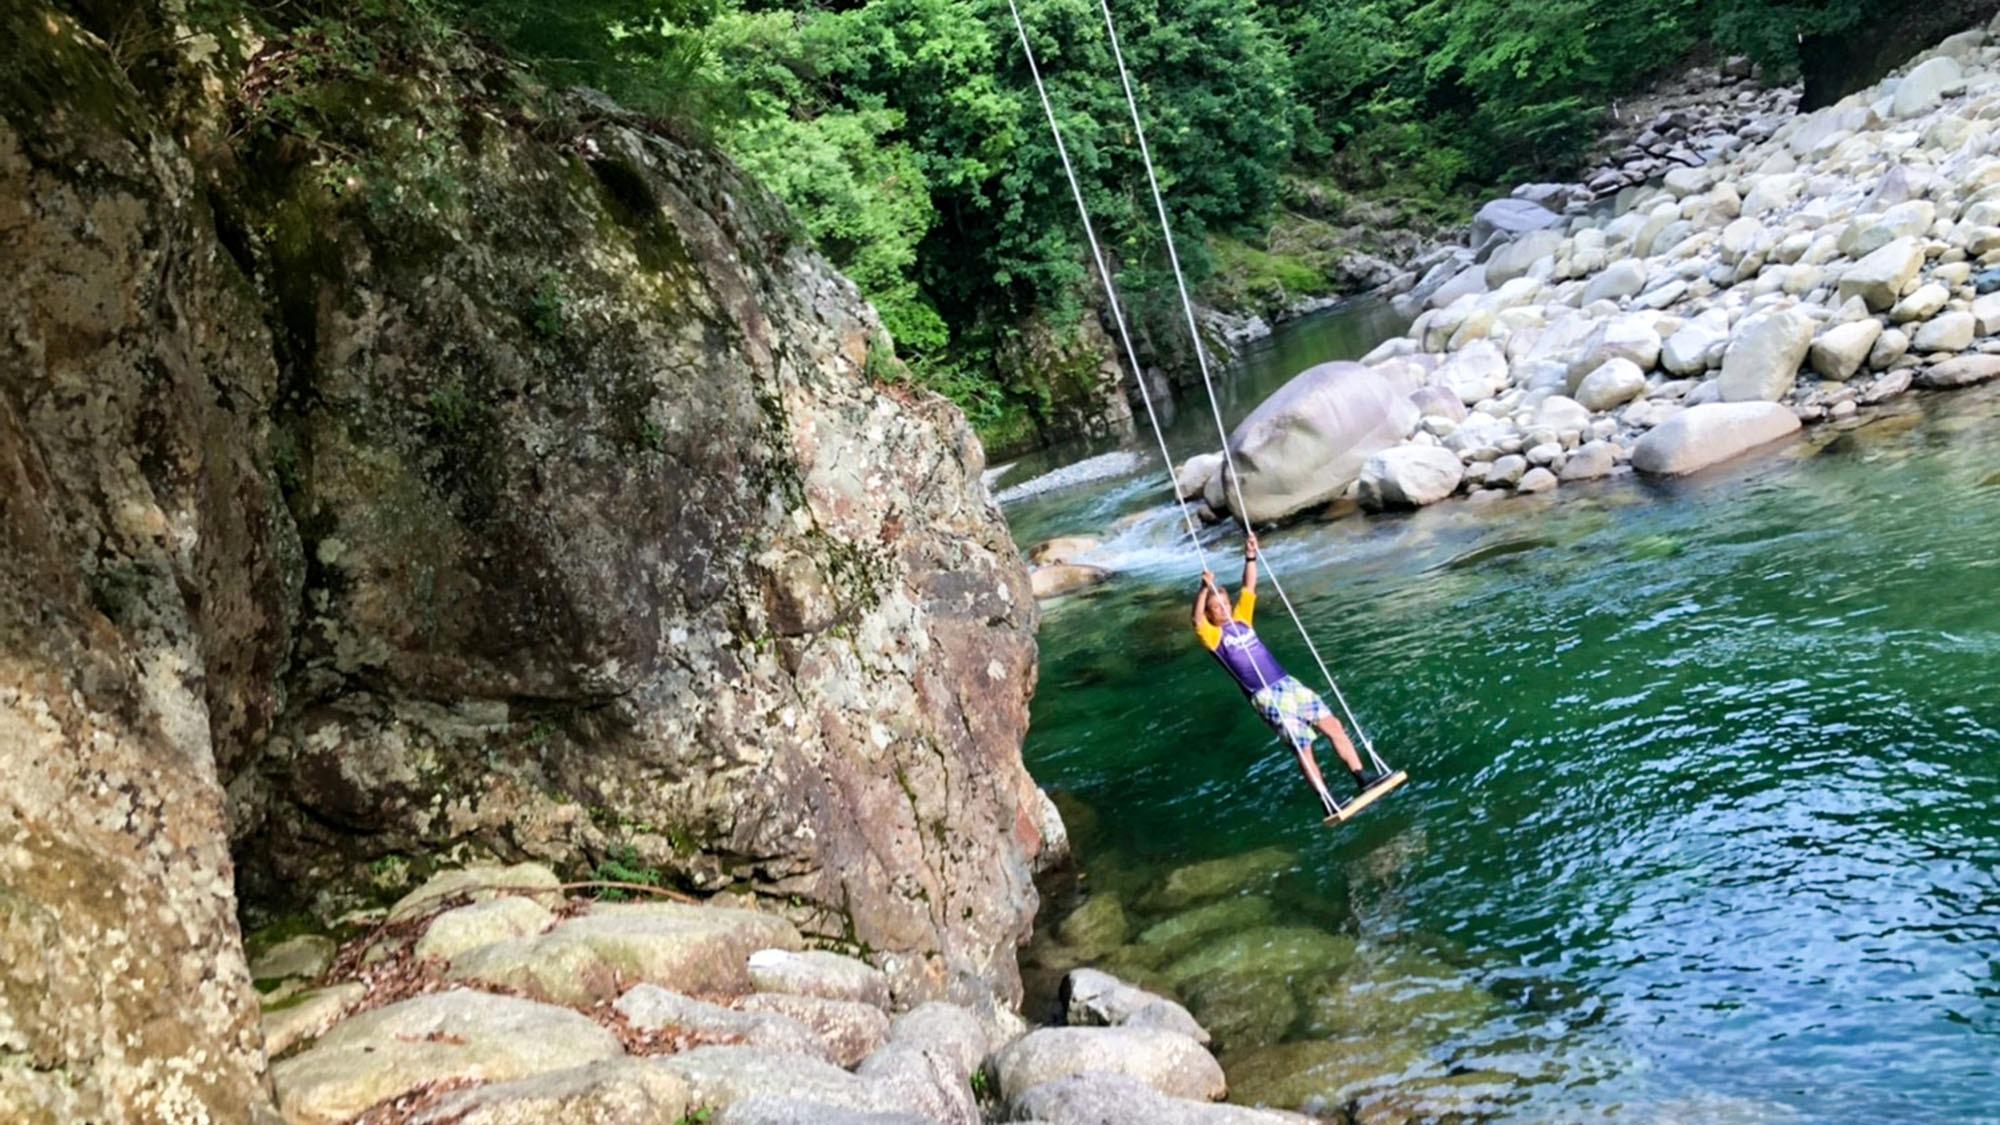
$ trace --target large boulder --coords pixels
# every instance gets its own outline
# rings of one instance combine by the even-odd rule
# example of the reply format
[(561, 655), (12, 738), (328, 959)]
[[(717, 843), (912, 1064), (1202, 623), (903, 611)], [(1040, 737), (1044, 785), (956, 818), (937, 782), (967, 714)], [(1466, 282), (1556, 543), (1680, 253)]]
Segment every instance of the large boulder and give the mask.
[(531, 898), (520, 896), (475, 903), (445, 912), (432, 921), (413, 949), (418, 959), (433, 958), (449, 961), (469, 951), (505, 941), (528, 938), (541, 933), (555, 922), (554, 913)]
[(1470, 406), (1494, 395), (1507, 385), (1509, 366), (1504, 350), (1490, 340), (1480, 340), (1469, 345), (1451, 357), (1433, 374), (1433, 384), (1445, 389), (1457, 397), (1462, 405)]
[(654, 1064), (688, 1083), (691, 1103), (728, 1117), (732, 1105), (754, 1099), (776, 1099), (865, 1114), (901, 1111), (873, 1082), (828, 1063), (758, 1047), (722, 1045), (700, 1047), (663, 1058)]
[(1373, 456), (1364, 465), (1360, 474), (1358, 499), (1362, 507), (1371, 511), (1425, 506), (1446, 498), (1455, 492), (1463, 476), (1463, 463), (1455, 453), (1439, 446), (1406, 444), (1392, 447)]
[(1964, 72), (1958, 60), (1948, 55), (1938, 55), (1924, 62), (1916, 67), (1897, 84), (1891, 109), (1895, 117), (1905, 119), (1920, 116), (1934, 109), (1941, 101), (1946, 90), (1963, 80)]
[(1837, 283), (1837, 296), (1841, 303), (1858, 296), (1873, 311), (1886, 311), (1897, 303), (1903, 291), (1917, 275), (1925, 260), (1924, 244), (1916, 238), (1904, 238), (1895, 241), (1871, 253), (1842, 272)]
[(1613, 317), (1601, 323), (1587, 335), (1569, 367), (1570, 386), (1572, 390), (1584, 377), (1613, 358), (1623, 358), (1632, 362), (1643, 372), (1652, 370), (1659, 361), (1663, 342), (1653, 323), (1645, 317), (1633, 315)]
[(1720, 394), (1724, 402), (1776, 401), (1790, 392), (1814, 338), (1815, 323), (1808, 314), (1795, 309), (1749, 317), (1739, 325), (1728, 347), (1719, 379)]
[(480, 946), (453, 959), (448, 974), (451, 979), (510, 988), (557, 1003), (585, 1005), (612, 999), (631, 983), (649, 982), (683, 993), (732, 995), (748, 992), (752, 986), (747, 964), (752, 952), (770, 947), (799, 949), (803, 942), (792, 924), (774, 915), (746, 910), (664, 903), (606, 903), (536, 936)]
[(1731, 334), (1728, 313), (1716, 308), (1687, 321), (1663, 342), (1660, 364), (1668, 372), (1681, 377), (1699, 376), (1720, 362)]
[(1508, 198), (1489, 201), (1476, 212), (1471, 225), (1470, 242), (1475, 247), (1483, 246), (1496, 235), (1512, 238), (1560, 226), (1564, 221), (1561, 215), (1539, 204), (1528, 200)]
[(873, 1005), (806, 995), (759, 992), (737, 1002), (744, 1012), (781, 1016), (809, 1028), (825, 1045), (831, 1061), (844, 1067), (853, 1067), (888, 1041), (891, 1023), (882, 1009)]
[(1911, 348), (1918, 353), (1957, 352), (1970, 347), (1975, 337), (1977, 321), (1971, 312), (1947, 312), (1930, 319), (1917, 328), (1912, 337)]
[(1801, 428), (1801, 422), (1789, 408), (1773, 402), (1704, 403), (1689, 408), (1646, 433), (1634, 447), (1632, 465), (1641, 472), (1657, 475), (1684, 475), (1727, 460), (1795, 433)]
[(1558, 231), (1543, 229), (1526, 233), (1497, 249), (1486, 262), (1485, 282), (1491, 287), (1497, 288), (1514, 279), (1526, 275), (1539, 260), (1552, 257), (1562, 245), (1563, 239)]
[(1114, 1074), (1130, 1077), (1168, 1096), (1219, 1101), (1228, 1089), (1222, 1069), (1202, 1046), (1186, 1035), (1150, 1028), (1112, 1027), (1044, 1028), (1030, 1032), (999, 1053), (993, 1061), (1002, 1097), (1012, 1105), (1036, 1086), (1081, 1074)]
[(1239, 513), (1255, 523), (1275, 521), (1337, 498), (1355, 480), (1368, 457), (1404, 439), (1417, 423), (1417, 409), (1392, 383), (1370, 368), (1355, 363), (1337, 362), (1311, 368), (1297, 376), (1258, 406), (1231, 434), (1230, 444), (1246, 512)]
[(377, 1103), (428, 1085), (462, 1079), (502, 1082), (619, 1057), (625, 1052), (616, 1036), (587, 1017), (567, 1009), (515, 998), (461, 989), (420, 996), (350, 1018), (322, 1036), (309, 1049), (272, 1067), (272, 1082), (289, 1125), (332, 1125), (344, 1122)]

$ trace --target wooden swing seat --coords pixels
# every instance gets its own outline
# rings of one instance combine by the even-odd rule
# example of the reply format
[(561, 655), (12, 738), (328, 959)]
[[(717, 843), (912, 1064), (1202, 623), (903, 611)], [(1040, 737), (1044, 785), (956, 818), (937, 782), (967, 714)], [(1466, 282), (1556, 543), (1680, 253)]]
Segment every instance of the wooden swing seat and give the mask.
[(1408, 781), (1407, 771), (1397, 770), (1340, 806), (1336, 813), (1324, 819), (1324, 824), (1330, 826), (1346, 823), (1378, 800)]

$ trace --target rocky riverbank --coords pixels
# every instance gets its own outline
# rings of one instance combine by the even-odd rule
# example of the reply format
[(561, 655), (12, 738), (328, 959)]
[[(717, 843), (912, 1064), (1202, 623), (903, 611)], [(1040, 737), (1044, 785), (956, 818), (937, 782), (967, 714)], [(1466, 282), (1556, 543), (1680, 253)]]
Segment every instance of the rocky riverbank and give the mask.
[(970, 1005), (899, 998), (888, 975), (864, 960), (814, 948), (791, 923), (747, 897), (696, 902), (635, 887), (592, 886), (590, 892), (629, 901), (578, 898), (546, 868), (524, 864), (444, 870), (390, 906), (349, 918), (346, 943), (311, 932), (262, 943), (250, 966), (263, 996), (263, 1030), (279, 1112), (290, 1125), (502, 1125), (531, 1121), (541, 1125), (677, 1125), (975, 1125), (988, 1120), (1041, 1121), (1054, 1125), (1285, 1125), (1308, 1120), (1295, 1114), (1212, 1105), (1228, 1091), (1205, 1029), (1180, 1004), (1087, 969), (1065, 979), (1062, 1026), (1035, 1029), (990, 996)]
[[(1954, 36), (1892, 77), (1827, 109), (1788, 120), (1762, 142), (1737, 146), (1712, 163), (1669, 170), (1658, 184), (1621, 189), (1609, 214), (1559, 214), (1525, 198), (1483, 211), (1482, 260), (1441, 262), (1413, 291), (1411, 329), (1357, 362), (1310, 369), (1248, 416), (1230, 438), (1250, 519), (1277, 521), (1348, 498), (1371, 510), (1418, 506), (1461, 495), (1489, 502), (1635, 471), (1659, 476), (1691, 473), (1785, 438), (1807, 424), (1864, 425), (1873, 409), (1915, 388), (1944, 390), (2000, 376), (2000, 295), (1989, 295), (2000, 252), (2000, 50), (1984, 28)], [(1181, 477), (1219, 517), (1232, 498), (1213, 455), (1183, 465)]]

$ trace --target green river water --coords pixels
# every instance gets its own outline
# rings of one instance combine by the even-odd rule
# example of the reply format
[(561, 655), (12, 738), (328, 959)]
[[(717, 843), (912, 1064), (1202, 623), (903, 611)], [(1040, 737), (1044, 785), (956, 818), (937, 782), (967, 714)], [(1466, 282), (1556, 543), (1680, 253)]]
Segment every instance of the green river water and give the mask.
[[(1080, 892), (1053, 894), (1045, 935), (1080, 901), (1103, 909), (1030, 953), (1031, 985), (1084, 960), (1180, 995), (1213, 1028), (1237, 1098), (1402, 1118), (2000, 1121), (2000, 390), (1910, 398), (1849, 431), (1818, 430), (1790, 447), (1680, 483), (1621, 480), (1484, 505), (1455, 501), (1408, 516), (1307, 523), (1267, 534), (1265, 548), (1379, 748), (1413, 780), (1346, 829), (1324, 829), (1294, 767), (1190, 634), (1193, 575), (1154, 461), (1134, 475), (1017, 503), (1006, 511), (1023, 546), (1059, 533), (1106, 536), (1092, 560), (1118, 572), (1106, 586), (1046, 605), (1027, 763), (1041, 784), (1065, 795), (1084, 873)], [(1228, 385), (1230, 422), (1306, 363), (1357, 355), (1395, 326), (1377, 305), (1296, 323), (1239, 363)], [(1258, 624), (1302, 679), (1310, 662), (1268, 591)], [(1176, 458), (1216, 448), (1212, 422), (1185, 406), (1168, 437)], [(1235, 582), (1238, 541), (1218, 528), (1207, 534)]]

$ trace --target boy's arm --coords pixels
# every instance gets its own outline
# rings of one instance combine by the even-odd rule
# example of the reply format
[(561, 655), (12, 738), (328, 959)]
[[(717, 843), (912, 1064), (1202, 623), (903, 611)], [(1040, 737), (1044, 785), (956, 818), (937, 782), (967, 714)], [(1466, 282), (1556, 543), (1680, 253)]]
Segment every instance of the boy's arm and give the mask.
[(1207, 621), (1203, 612), (1206, 600), (1212, 590), (1216, 589), (1213, 573), (1204, 570), (1202, 584), (1198, 590), (1193, 609), (1193, 626), (1205, 647), (1212, 651), (1219, 647), (1221, 640), (1221, 630)]
[(1246, 625), (1252, 624), (1256, 599), (1258, 545), (1254, 533), (1249, 533), (1246, 538), (1242, 589), (1234, 607), (1234, 619)]

